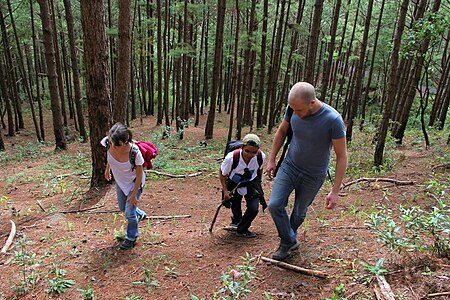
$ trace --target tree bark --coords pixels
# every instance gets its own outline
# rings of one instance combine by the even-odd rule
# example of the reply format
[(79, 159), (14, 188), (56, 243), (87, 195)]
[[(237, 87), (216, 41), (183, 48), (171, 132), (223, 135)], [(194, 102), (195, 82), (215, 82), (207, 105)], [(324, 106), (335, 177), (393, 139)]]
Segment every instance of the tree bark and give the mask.
[(391, 64), (389, 74), (389, 78), (387, 96), (384, 107), (382, 120), (379, 128), (377, 134), (377, 140), (374, 155), (374, 165), (378, 167), (383, 164), (383, 156), (386, 139), (386, 135), (388, 130), (390, 117), (395, 95), (396, 79), (395, 81), (398, 64), (399, 52), (400, 48), (401, 40), (405, 25), (405, 21), (409, 2), (409, 0), (402, 0), (396, 31), (393, 42), (393, 47), (390, 58)]
[(131, 69), (131, 60), (130, 62), (131, 51), (131, 0), (120, 0), (118, 3), (119, 10), (118, 31), (118, 48), (117, 73), (115, 74), (116, 84), (113, 108), (113, 123), (118, 122), (125, 124), (127, 113), (128, 100)]
[(217, 16), (216, 35), (214, 57), (213, 75), (212, 82), (212, 86), (210, 106), (206, 125), (205, 130), (205, 138), (209, 139), (213, 138), (214, 125), (216, 104), (217, 95), (218, 91), (220, 74), (222, 70), (222, 60), (223, 40), (224, 26), (226, 6), (226, 0), (218, 0), (217, 8)]
[(108, 60), (108, 45), (105, 28), (105, 8), (102, 1), (80, 0), (82, 25), (84, 36), (84, 61), (86, 69), (86, 92), (88, 104), (89, 116), (90, 139), (92, 158), (92, 166), (91, 187), (107, 185), (104, 177), (105, 165), (105, 149), (100, 143), (112, 124), (112, 115), (110, 105), (110, 94)]
[(319, 39), (321, 26), (321, 22), (323, 9), (323, 5), (324, 1), (322, 0), (316, 0), (314, 7), (314, 14), (312, 22), (311, 31), (309, 39), (308, 50), (308, 55), (306, 59), (305, 74), (305, 81), (311, 83), (309, 84), (315, 85), (314, 75), (315, 67), (316, 56)]
[(38, 0), (40, 7), (45, 50), (45, 55), (47, 66), (47, 75), (49, 83), (49, 87), (53, 120), (53, 126), (55, 138), (56, 149), (65, 150), (67, 149), (67, 142), (64, 133), (63, 123), (61, 111), (61, 102), (59, 96), (58, 77), (57, 79), (56, 61), (53, 34), (53, 29), (51, 23), (49, 3), (45, 0)]
[(74, 94), (75, 98), (74, 100), (76, 109), (76, 113), (78, 121), (80, 136), (83, 143), (87, 141), (87, 134), (85, 126), (85, 122), (83, 112), (81, 101), (81, 91), (80, 82), (79, 65), (75, 37), (74, 25), (72, 11), (70, 3), (70, 0), (64, 0), (65, 11), (65, 15), (69, 40), (70, 54), (71, 63), (73, 76)]

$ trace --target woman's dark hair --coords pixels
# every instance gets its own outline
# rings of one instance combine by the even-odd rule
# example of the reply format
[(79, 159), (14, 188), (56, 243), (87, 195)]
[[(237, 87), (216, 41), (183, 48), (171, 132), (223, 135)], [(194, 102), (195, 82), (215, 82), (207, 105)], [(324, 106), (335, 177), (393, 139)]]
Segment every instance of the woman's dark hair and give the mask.
[(129, 142), (132, 142), (132, 134), (130, 130), (128, 130), (126, 126), (119, 122), (115, 124), (114, 124), (109, 131), (108, 136), (114, 146), (121, 146)]

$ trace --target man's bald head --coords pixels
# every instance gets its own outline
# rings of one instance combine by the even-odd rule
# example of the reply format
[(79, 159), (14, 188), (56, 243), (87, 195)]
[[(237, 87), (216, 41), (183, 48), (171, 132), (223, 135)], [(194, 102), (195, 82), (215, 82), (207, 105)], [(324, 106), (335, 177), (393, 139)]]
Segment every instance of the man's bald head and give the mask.
[(310, 102), (315, 100), (316, 96), (314, 86), (307, 82), (299, 82), (295, 84), (294, 85), (289, 92), (288, 101), (289, 103), (294, 102), (301, 101), (305, 103), (310, 103)]

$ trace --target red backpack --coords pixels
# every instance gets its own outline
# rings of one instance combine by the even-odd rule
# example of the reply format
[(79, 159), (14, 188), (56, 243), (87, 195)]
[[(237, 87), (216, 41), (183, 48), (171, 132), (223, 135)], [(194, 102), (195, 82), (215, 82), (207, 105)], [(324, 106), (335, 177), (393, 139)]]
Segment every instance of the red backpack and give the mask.
[(144, 159), (144, 162), (143, 167), (148, 169), (152, 169), (153, 168), (152, 159), (154, 159), (158, 154), (158, 150), (155, 145), (151, 142), (139, 141), (134, 141), (134, 143), (132, 146), (130, 153), (130, 163), (132, 164), (133, 168), (134, 169), (136, 165), (135, 162), (137, 151), (140, 151)]

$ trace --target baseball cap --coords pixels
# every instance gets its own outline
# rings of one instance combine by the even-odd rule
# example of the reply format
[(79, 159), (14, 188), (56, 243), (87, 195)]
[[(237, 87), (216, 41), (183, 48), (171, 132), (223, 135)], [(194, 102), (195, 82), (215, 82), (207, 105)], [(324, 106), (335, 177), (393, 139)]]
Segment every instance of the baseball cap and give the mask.
[(248, 145), (258, 147), (260, 147), (261, 141), (260, 143), (260, 138), (255, 134), (248, 134), (243, 138), (242, 143), (243, 141), (243, 145)]

